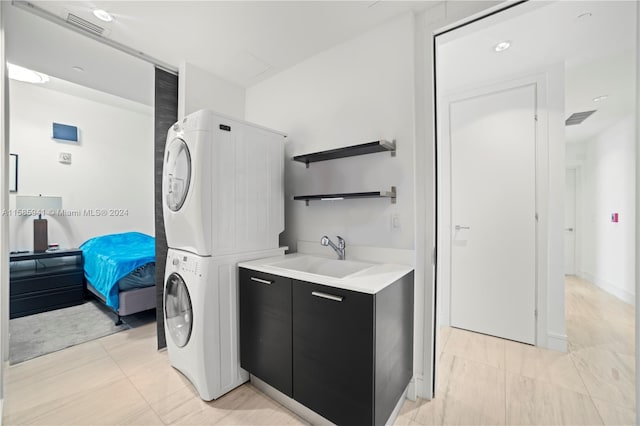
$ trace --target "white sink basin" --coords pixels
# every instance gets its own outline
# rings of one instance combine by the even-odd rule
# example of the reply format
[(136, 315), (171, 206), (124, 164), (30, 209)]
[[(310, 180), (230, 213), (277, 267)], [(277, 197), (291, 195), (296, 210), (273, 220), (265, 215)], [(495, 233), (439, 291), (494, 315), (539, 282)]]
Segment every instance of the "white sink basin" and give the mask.
[(374, 266), (374, 264), (356, 261), (330, 259), (311, 256), (304, 256), (275, 263), (269, 265), (274, 267), (308, 273), (327, 276), (335, 278), (343, 278), (347, 276), (364, 270)]

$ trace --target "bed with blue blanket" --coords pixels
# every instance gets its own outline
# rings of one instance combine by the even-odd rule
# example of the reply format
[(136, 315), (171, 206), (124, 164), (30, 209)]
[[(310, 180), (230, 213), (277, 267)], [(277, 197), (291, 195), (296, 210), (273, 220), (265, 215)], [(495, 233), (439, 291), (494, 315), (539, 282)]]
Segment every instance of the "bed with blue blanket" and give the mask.
[(155, 239), (145, 234), (133, 232), (99, 236), (89, 239), (80, 246), (84, 259), (84, 273), (89, 291), (95, 295), (118, 315), (118, 323), (122, 316), (155, 308), (156, 304), (155, 277)]

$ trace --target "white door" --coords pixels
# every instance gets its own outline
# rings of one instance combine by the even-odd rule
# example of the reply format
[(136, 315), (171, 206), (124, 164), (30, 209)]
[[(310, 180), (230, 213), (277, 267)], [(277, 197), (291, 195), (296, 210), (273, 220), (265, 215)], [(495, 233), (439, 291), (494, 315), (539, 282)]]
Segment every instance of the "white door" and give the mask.
[(565, 219), (564, 242), (564, 271), (565, 275), (576, 275), (576, 185), (576, 169), (567, 169), (565, 183)]
[(452, 326), (535, 345), (536, 222), (535, 213), (536, 86), (532, 84), (453, 102), (449, 107), (451, 156), (451, 317)]

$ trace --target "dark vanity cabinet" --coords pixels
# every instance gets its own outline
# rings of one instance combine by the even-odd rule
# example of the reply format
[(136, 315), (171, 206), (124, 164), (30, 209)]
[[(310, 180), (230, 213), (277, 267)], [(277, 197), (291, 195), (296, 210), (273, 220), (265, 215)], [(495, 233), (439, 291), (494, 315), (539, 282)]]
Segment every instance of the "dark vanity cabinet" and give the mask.
[(292, 304), (291, 279), (240, 268), (239, 292), (241, 367), (253, 374), (288, 396), (292, 397), (292, 337), (291, 332), (292, 316)]
[(341, 425), (384, 425), (412, 377), (413, 361), (413, 272), (407, 274), (374, 295), (286, 278), (240, 268), (240, 339), (241, 365), (252, 374), (334, 423)]
[(373, 369), (374, 357), (374, 295), (338, 289), (316, 284), (293, 281), (293, 292), (295, 303), (293, 309), (293, 348), (294, 394), (297, 401), (335, 423), (341, 425), (372, 424), (372, 400), (374, 381)]

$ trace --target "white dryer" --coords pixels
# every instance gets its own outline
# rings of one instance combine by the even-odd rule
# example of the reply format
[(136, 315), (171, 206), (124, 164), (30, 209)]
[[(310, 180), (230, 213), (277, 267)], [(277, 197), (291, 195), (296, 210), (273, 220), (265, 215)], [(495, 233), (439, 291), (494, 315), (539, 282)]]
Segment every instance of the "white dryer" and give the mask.
[(201, 110), (187, 116), (168, 131), (163, 168), (163, 213), (168, 246), (204, 256), (215, 256), (278, 247), (278, 238), (284, 227), (284, 135), (280, 133), (205, 110)]
[(249, 374), (240, 367), (238, 326), (238, 297), (237, 266), (239, 262), (284, 254), (285, 248), (281, 248), (216, 257), (201, 257), (185, 251), (170, 248), (168, 252), (165, 273), (164, 298), (164, 327), (170, 364), (184, 374), (192, 383), (203, 400), (215, 399), (245, 382), (249, 380)]

